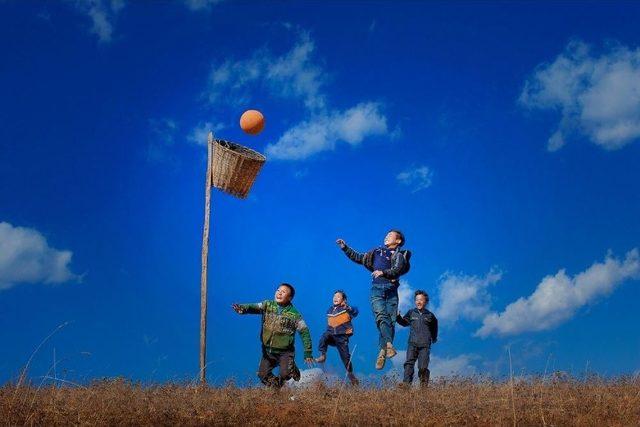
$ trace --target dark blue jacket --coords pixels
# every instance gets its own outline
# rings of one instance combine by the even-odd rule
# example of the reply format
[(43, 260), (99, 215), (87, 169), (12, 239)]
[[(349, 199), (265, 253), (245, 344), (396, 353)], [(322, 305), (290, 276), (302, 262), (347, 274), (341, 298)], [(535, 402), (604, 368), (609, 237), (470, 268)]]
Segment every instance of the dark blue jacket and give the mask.
[[(398, 248), (393, 251), (389, 261), (390, 268), (383, 270), (383, 275), (378, 280), (374, 280), (374, 283), (385, 283), (391, 285), (398, 285), (400, 276), (406, 273), (410, 258), (411, 258), (411, 252), (403, 249)], [(342, 249), (347, 257), (354, 262), (362, 265), (370, 271), (374, 272), (374, 259), (376, 251), (387, 248), (377, 248), (365, 253), (359, 253), (346, 245)]]
[(341, 334), (348, 335), (353, 335), (353, 328), (351, 320), (358, 315), (359, 310), (355, 307), (351, 307), (347, 305), (332, 305), (327, 311), (327, 321), (328, 325), (327, 330), (330, 334), (337, 335)]
[(438, 330), (438, 322), (436, 316), (426, 308), (421, 311), (416, 308), (411, 308), (403, 317), (398, 313), (396, 321), (402, 326), (410, 326), (409, 343), (418, 346), (428, 346), (433, 342), (434, 344), (437, 340)]

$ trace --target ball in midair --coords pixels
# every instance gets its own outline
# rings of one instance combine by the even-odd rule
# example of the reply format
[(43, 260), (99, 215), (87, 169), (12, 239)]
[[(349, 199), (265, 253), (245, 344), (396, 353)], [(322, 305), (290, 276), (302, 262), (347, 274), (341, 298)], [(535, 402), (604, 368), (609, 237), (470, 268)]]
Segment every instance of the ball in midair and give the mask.
[(240, 126), (243, 131), (251, 135), (256, 135), (260, 133), (264, 128), (265, 120), (263, 115), (260, 111), (256, 110), (246, 110), (242, 115), (240, 119)]

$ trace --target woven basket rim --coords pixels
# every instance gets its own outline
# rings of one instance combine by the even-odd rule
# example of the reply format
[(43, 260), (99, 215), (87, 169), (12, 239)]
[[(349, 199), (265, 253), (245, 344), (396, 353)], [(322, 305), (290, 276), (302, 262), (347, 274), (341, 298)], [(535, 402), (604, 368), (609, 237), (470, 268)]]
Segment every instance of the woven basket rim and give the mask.
[(233, 142), (221, 139), (214, 139), (214, 143), (218, 144), (218, 146), (225, 150), (231, 151), (245, 157), (260, 161), (266, 161), (266, 157), (262, 154), (256, 151), (249, 148)]

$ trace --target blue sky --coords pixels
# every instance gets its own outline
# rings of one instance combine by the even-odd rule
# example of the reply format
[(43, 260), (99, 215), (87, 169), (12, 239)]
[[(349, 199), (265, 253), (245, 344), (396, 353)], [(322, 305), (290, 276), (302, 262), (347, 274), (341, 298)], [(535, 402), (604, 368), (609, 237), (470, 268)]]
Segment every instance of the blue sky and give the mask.
[[(209, 317), (209, 381), (252, 381), (259, 359), (259, 317), (235, 316), (229, 304), (270, 299), (278, 283), (288, 280), (298, 288), (295, 302), (310, 326), (315, 346), (324, 326), (333, 290), (343, 288), (360, 311), (352, 344), (356, 369), (364, 377), (394, 374), (398, 361), (379, 374), (373, 369), (377, 338), (368, 300), (369, 275), (344, 257), (334, 243), (339, 236), (360, 251), (378, 245), (390, 227), (404, 230), (413, 265), (400, 290), (404, 297), (421, 287), (431, 294), (431, 308), (441, 319), (441, 341), (433, 348), (432, 369), (437, 375), (468, 374), (504, 375), (508, 370), (507, 348), (511, 348), (515, 371), (526, 374), (553, 370), (610, 375), (636, 373), (640, 368), (640, 336), (636, 332), (640, 269), (640, 36), (636, 29), (640, 7), (634, 3), (434, 2), (246, 2), (197, 0), (165, 2), (79, 0), (58, 2), (0, 1), (0, 275), (0, 382), (15, 378), (39, 343), (55, 328), (69, 321), (33, 357), (31, 377), (47, 375), (56, 352), (56, 376), (74, 381), (121, 375), (143, 381), (188, 380), (198, 376), (199, 282), (206, 130), (266, 153), (269, 158), (247, 201), (213, 192)], [(266, 129), (255, 138), (242, 133), (237, 125), (240, 114), (251, 107), (264, 112)], [(330, 352), (327, 374), (343, 374), (336, 354)], [(407, 331), (398, 332), (397, 348), (406, 348)]]

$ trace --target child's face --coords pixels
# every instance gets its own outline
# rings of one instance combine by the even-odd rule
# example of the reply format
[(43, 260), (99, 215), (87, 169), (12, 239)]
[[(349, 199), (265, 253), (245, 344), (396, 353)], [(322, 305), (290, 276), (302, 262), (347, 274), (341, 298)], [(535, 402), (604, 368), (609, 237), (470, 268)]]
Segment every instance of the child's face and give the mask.
[(391, 231), (385, 236), (384, 241), (384, 245), (388, 248), (393, 249), (399, 246), (401, 242), (399, 236), (396, 232), (392, 231)]
[(340, 305), (345, 301), (341, 292), (336, 292), (333, 297), (333, 304), (336, 305)]
[(279, 287), (278, 287), (275, 293), (275, 299), (278, 304), (286, 304), (290, 302), (291, 300), (291, 291), (289, 287), (285, 286), (281, 286)]
[(421, 310), (425, 307), (427, 302), (425, 296), (421, 294), (420, 294), (415, 297), (415, 305), (417, 309)]

